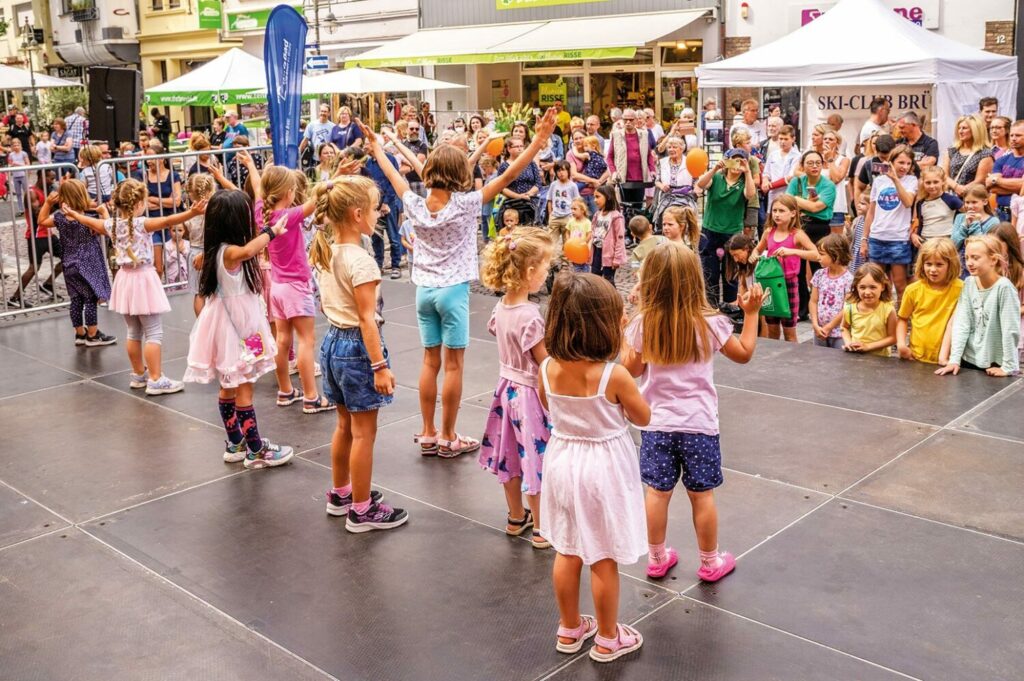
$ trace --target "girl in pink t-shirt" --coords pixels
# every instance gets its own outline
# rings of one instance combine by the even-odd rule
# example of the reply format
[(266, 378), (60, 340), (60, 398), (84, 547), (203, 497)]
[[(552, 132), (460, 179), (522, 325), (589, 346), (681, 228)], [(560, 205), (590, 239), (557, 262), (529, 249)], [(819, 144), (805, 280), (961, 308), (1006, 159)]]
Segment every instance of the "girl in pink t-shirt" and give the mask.
[(732, 321), (708, 307), (700, 261), (693, 251), (663, 243), (646, 256), (640, 292), (640, 311), (626, 328), (621, 362), (634, 377), (642, 376), (640, 392), (651, 407), (651, 422), (643, 428), (640, 455), (641, 478), (648, 487), (645, 499), (649, 547), (648, 577), (663, 578), (678, 561), (676, 549), (666, 548), (668, 508), (676, 483), (681, 479), (691, 502), (700, 555), (699, 579), (713, 583), (730, 573), (736, 564), (732, 554), (718, 552), (717, 513), (712, 490), (722, 484), (717, 395), (713, 381), (713, 358), (718, 350), (734, 362), (745, 363), (752, 357), (756, 344), (759, 312), (764, 294), (757, 283), (739, 298), (745, 316), (740, 338), (732, 337)]
[[(255, 208), (257, 229), (272, 224), (287, 214), (287, 231), (268, 246), (271, 268), (269, 315), (274, 320), (277, 345), (276, 372), (278, 383), (277, 405), (283, 407), (302, 399), (302, 413), (311, 414), (332, 410), (336, 407), (327, 397), (319, 394), (315, 374), (314, 358), (316, 301), (312, 284), (312, 273), (308, 260), (303, 233), (303, 222), (315, 211), (316, 203), (314, 198), (294, 206), (298, 187), (294, 171), (280, 166), (271, 166), (260, 172), (251, 164), (249, 169), (256, 198)], [(289, 357), (293, 332), (298, 338), (297, 361), (301, 390), (294, 389), (290, 378)]]
[[(485, 249), (481, 280), (489, 288), (506, 291), (503, 299), (496, 305), (488, 326), (489, 331), (497, 337), (500, 366), (499, 378), (482, 440), (479, 463), (496, 475), (504, 487), (508, 510), (506, 535), (518, 536), (533, 526), (533, 548), (547, 548), (552, 545), (541, 534), (540, 502), (542, 462), (550, 432), (548, 419), (537, 392), (538, 365), (548, 356), (544, 343), (545, 323), (538, 306), (527, 298), (545, 284), (553, 255), (554, 243), (548, 231), (524, 226), (492, 241)], [(522, 496), (527, 495), (529, 509), (524, 509)]]

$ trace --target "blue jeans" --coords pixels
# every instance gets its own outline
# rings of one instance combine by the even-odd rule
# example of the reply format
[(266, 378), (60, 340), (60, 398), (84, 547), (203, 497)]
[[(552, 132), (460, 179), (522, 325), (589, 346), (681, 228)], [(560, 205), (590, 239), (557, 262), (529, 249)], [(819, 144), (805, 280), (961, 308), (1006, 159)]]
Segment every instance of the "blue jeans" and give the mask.
[[(388, 214), (380, 218), (385, 224), (387, 234), (390, 245), (391, 268), (396, 269), (400, 266), (401, 257), (404, 252), (398, 228), (398, 215), (401, 209), (401, 204), (389, 205), (390, 209)], [(371, 238), (374, 255), (378, 267), (383, 268), (384, 258), (384, 242), (382, 237), (374, 233)]]

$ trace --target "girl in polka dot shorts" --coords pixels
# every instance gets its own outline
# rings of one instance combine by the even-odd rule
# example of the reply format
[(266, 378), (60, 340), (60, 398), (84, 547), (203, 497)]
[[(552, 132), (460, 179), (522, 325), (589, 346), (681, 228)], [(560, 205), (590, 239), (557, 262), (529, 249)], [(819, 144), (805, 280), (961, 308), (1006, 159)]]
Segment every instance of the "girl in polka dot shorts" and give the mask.
[(666, 548), (668, 509), (674, 488), (681, 478), (691, 502), (700, 555), (699, 579), (713, 583), (730, 573), (736, 565), (733, 555), (718, 552), (717, 511), (712, 490), (722, 484), (717, 395), (713, 381), (713, 358), (718, 351), (737, 363), (748, 363), (755, 350), (758, 328), (758, 316), (763, 296), (758, 284), (739, 298), (745, 316), (741, 336), (732, 336), (732, 322), (707, 305), (700, 260), (691, 250), (668, 242), (655, 249), (645, 258), (638, 315), (626, 326), (621, 362), (634, 377), (642, 377), (640, 391), (652, 408), (651, 422), (643, 428), (640, 455), (641, 478), (648, 488), (645, 496), (649, 549), (647, 576), (660, 580), (679, 561), (676, 549)]

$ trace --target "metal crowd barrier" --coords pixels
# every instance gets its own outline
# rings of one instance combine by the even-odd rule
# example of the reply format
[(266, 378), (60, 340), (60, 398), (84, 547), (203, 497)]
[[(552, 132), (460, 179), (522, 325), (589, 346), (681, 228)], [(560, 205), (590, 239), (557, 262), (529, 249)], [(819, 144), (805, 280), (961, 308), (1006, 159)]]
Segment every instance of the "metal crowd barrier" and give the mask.
[[(57, 188), (60, 177), (73, 176), (85, 181), (90, 197), (107, 200), (109, 190), (129, 176), (146, 182), (147, 163), (161, 161), (180, 177), (180, 192), (175, 206), (162, 207), (161, 214), (168, 215), (188, 209), (189, 201), (185, 189), (188, 177), (197, 172), (207, 172), (202, 167), (212, 160), (219, 164), (227, 178), (236, 183), (248, 173), (237, 157), (238, 149), (212, 149), (149, 155), (139, 153), (129, 156), (102, 159), (90, 173), (71, 163), (56, 163), (0, 167), (0, 187), (6, 188), (5, 196), (0, 196), (0, 319), (20, 314), (62, 308), (70, 303), (58, 288), (59, 259), (54, 257), (54, 245), (59, 242), (58, 235), (49, 229), (45, 240), (45, 253), (39, 253), (44, 247), (36, 238), (25, 239), (33, 203), (32, 186), (39, 186), (44, 197)], [(162, 246), (153, 256), (166, 288), (181, 287), (185, 281), (167, 281)], [(267, 146), (246, 147), (260, 169), (269, 162), (271, 147)], [(111, 279), (116, 271), (107, 239), (102, 240)], [(162, 202), (166, 198), (162, 183), (157, 183), (154, 195)], [(48, 279), (53, 282), (51, 288), (44, 285)], [(37, 228), (30, 228), (33, 238)]]

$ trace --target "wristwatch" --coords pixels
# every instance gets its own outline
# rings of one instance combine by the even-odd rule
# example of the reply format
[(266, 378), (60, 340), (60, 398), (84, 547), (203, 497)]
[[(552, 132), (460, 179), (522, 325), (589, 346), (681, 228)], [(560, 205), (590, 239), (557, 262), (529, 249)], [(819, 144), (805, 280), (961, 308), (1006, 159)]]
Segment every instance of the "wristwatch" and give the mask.
[(266, 234), (271, 242), (276, 236), (275, 234), (270, 226), (266, 226), (261, 230), (261, 234)]

